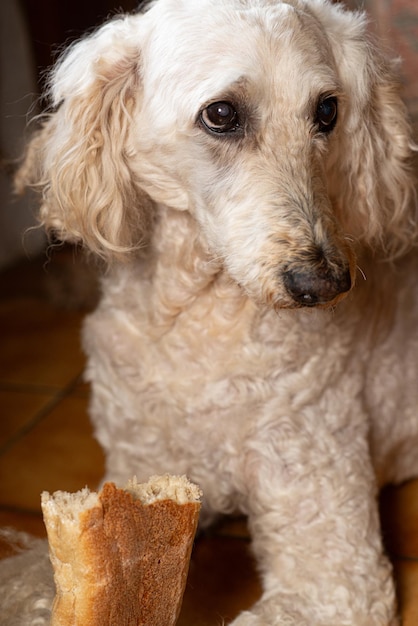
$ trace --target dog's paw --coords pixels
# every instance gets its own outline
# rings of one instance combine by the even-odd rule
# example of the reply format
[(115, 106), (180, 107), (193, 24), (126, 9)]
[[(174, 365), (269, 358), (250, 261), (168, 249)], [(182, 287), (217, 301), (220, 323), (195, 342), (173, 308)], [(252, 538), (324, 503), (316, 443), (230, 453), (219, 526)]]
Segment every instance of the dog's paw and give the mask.
[[(332, 620), (328, 622), (320, 621), (308, 621), (304, 618), (293, 615), (285, 615), (281, 612), (274, 615), (266, 616), (258, 615), (255, 613), (246, 611), (240, 614), (229, 626), (337, 626), (336, 622)], [(400, 620), (394, 619), (389, 622), (375, 622), (371, 623), (367, 617), (362, 622), (350, 622), (350, 626), (375, 626), (400, 626)], [(343, 623), (348, 625), (348, 622)]]
[(240, 614), (229, 626), (313, 626), (312, 623), (308, 623), (303, 617), (294, 613), (295, 612), (285, 614), (280, 608), (276, 608), (276, 610), (266, 609), (267, 607), (260, 603), (255, 611), (256, 612), (246, 611)]
[[(276, 618), (275, 617), (273, 622), (269, 619), (261, 617), (253, 613), (249, 612), (246, 612), (239, 615), (229, 626), (308, 626), (307, 622), (305, 621), (302, 622), (293, 620), (293, 617), (287, 616), (283, 616)], [(312, 626), (312, 624), (308, 625)]]
[(267, 626), (267, 623), (264, 621), (260, 621), (260, 618), (253, 613), (247, 611), (240, 614), (229, 626)]
[(252, 611), (246, 611), (240, 614), (229, 626), (343, 626), (385, 626), (400, 626), (400, 621), (396, 618), (384, 618), (381, 614), (374, 617), (370, 615), (359, 615), (324, 617), (322, 610), (318, 613), (313, 606), (309, 618), (307, 615), (306, 605), (298, 611), (297, 599), (294, 604), (284, 607), (285, 601), (282, 603), (274, 602), (270, 601), (261, 601), (254, 606)]

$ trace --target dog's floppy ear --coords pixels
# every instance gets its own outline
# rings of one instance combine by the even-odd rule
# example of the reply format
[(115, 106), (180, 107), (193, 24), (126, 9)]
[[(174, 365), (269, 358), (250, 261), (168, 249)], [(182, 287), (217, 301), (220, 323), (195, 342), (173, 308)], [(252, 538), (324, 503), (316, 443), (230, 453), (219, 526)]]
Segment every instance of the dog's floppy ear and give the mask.
[(55, 111), (48, 115), (41, 128), (32, 139), (24, 162), (17, 175), (16, 182), (18, 190), (29, 184), (39, 189), (42, 194), (40, 217), (47, 230), (54, 232), (60, 239), (73, 239), (81, 241), (91, 250), (108, 259), (137, 247), (145, 237), (150, 219), (147, 208), (150, 201), (138, 188), (129, 166), (129, 147), (127, 142), (131, 115), (140, 95), (140, 51), (134, 40), (132, 21), (139, 16), (129, 16), (113, 20), (85, 39), (74, 44), (59, 61), (50, 78), (50, 93)]
[(347, 232), (363, 244), (379, 250), (387, 257), (392, 258), (404, 252), (417, 238), (416, 209), (411, 159), (412, 151), (411, 132), (406, 109), (401, 99), (397, 75), (397, 64), (387, 58), (374, 43), (368, 32), (367, 23), (363, 14), (349, 12), (337, 5), (325, 5), (328, 11), (322, 10), (321, 21), (325, 21), (343, 88), (347, 96), (343, 123), (339, 130), (338, 146), (330, 164), (331, 192), (334, 196)]

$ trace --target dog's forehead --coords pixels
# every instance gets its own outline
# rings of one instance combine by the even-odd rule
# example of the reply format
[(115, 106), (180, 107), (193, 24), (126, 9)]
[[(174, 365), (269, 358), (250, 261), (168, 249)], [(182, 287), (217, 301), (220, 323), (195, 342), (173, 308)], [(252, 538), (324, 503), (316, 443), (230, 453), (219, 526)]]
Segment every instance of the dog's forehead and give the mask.
[[(182, 5), (181, 9), (161, 14), (150, 38), (144, 56), (144, 76), (150, 93), (169, 99), (174, 103), (181, 101), (186, 110), (188, 106), (194, 111), (198, 103), (204, 103), (229, 91), (231, 86), (245, 82), (267, 92), (274, 84), (287, 87), (300, 85), (302, 72), (307, 74), (310, 68), (315, 67), (315, 78), (323, 71), (325, 81), (330, 73), (329, 41), (314, 16), (303, 9), (284, 2), (266, 3), (249, 3), (237, 1), (231, 3), (195, 4), (193, 8)], [(306, 79), (305, 84), (308, 92), (309, 83)]]

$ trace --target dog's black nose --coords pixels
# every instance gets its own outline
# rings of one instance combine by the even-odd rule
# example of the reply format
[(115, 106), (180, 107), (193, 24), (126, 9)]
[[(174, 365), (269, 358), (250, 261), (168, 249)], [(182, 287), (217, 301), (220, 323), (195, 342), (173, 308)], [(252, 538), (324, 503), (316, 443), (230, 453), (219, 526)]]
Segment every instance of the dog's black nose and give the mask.
[(327, 268), (314, 271), (297, 271), (287, 270), (284, 274), (284, 283), (287, 290), (295, 302), (304, 306), (314, 306), (320, 304), (325, 304), (332, 301), (339, 295), (348, 292), (351, 287), (351, 277), (349, 269), (340, 270), (335, 272)]

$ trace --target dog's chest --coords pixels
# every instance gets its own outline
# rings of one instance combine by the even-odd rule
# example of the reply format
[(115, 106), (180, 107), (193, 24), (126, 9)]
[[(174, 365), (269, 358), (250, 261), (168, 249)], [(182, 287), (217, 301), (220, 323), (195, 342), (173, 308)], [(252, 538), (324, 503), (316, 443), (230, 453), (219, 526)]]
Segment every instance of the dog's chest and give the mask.
[(349, 339), (339, 332), (331, 314), (323, 311), (283, 311), (278, 313), (258, 306), (244, 295), (238, 286), (222, 275), (196, 296), (184, 297), (175, 289), (171, 298), (159, 285), (141, 280), (120, 280), (108, 283), (102, 305), (91, 318), (89, 324), (89, 336), (102, 337), (101, 345), (107, 350), (125, 384), (136, 394), (159, 395), (190, 412), (222, 407), (258, 405), (281, 392), (302, 384), (295, 379), (300, 377), (308, 383), (309, 376), (316, 376), (315, 388), (319, 387), (328, 370), (333, 377), (344, 364), (342, 356), (348, 349)]
[[(189, 473), (201, 481), (201, 474), (192, 473), (191, 468), (200, 468), (204, 474), (216, 472), (218, 466), (232, 475), (244, 443), (266, 418), (269, 423), (273, 417), (277, 426), (290, 415), (298, 415), (315, 406), (316, 418), (310, 421), (333, 419), (334, 411), (329, 405), (347, 394), (347, 390), (336, 391), (350, 362), (351, 333), (341, 329), (333, 315), (323, 311), (274, 311), (260, 308), (245, 296), (237, 285), (222, 275), (194, 296), (173, 288), (169, 293), (158, 284), (124, 271), (107, 280), (101, 306), (87, 319), (84, 336), (89, 359), (88, 375), (93, 387), (93, 414), (99, 439), (104, 447), (113, 450), (114, 436), (125, 439), (129, 427), (129, 443), (123, 445), (123, 467), (130, 466), (137, 472), (144, 462), (142, 457), (153, 460), (152, 469)], [(356, 395), (355, 382), (351, 377), (349, 391), (352, 397)], [(154, 459), (161, 459), (165, 466), (156, 469)], [(143, 470), (145, 474), (151, 469), (147, 464)]]

